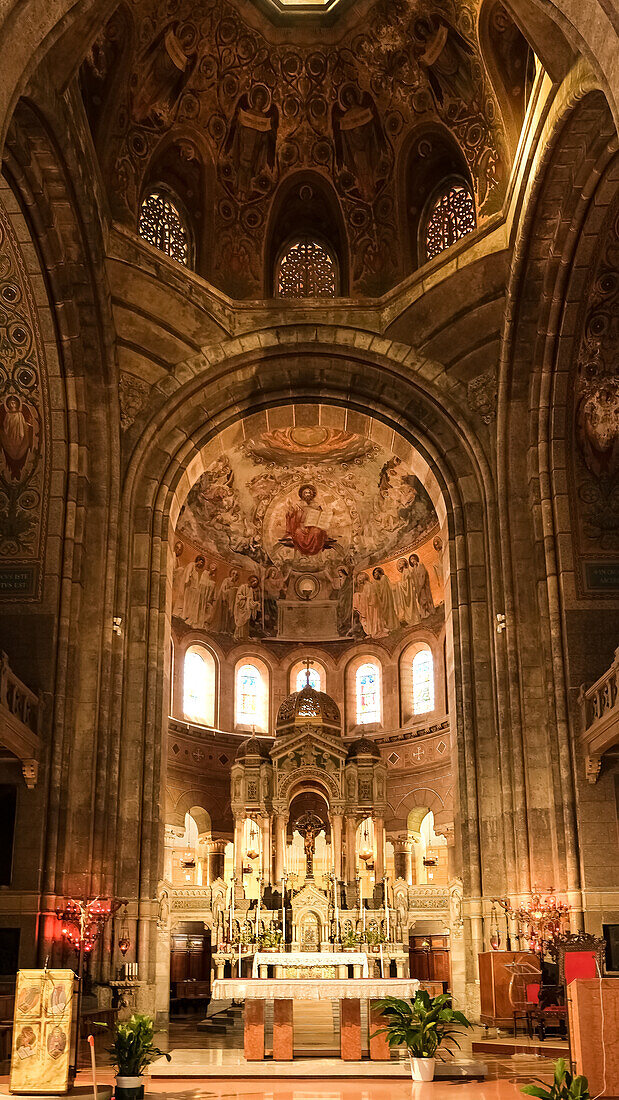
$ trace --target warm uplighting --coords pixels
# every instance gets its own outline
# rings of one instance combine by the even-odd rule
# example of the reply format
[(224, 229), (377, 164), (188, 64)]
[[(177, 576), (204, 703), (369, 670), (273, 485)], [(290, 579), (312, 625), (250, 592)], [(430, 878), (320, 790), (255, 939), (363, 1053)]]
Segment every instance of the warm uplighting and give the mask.
[(253, 861), (253, 860), (257, 859), (260, 853), (260, 841), (257, 823), (252, 819), (250, 819), (249, 826), (249, 834), (246, 851), (247, 858)]
[(373, 847), (370, 835), (368, 822), (366, 818), (363, 825), (361, 841), (359, 853), (359, 858), (365, 862), (366, 864), (373, 859)]

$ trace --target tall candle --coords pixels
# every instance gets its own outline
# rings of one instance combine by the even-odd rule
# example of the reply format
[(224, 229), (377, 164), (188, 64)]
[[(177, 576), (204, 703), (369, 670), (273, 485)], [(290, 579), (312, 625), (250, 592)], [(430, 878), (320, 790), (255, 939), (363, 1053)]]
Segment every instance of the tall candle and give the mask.
[(381, 978), (384, 978), (384, 965), (383, 950), (383, 946), (381, 942), (380, 947), (380, 960)]
[(386, 917), (386, 930), (387, 940), (390, 941), (390, 923), (389, 904), (388, 893), (387, 878), (385, 875), (384, 884), (385, 905)]
[(241, 977), (241, 960), (242, 952), (241, 941), (239, 938), (238, 953), (238, 974), (239, 980)]
[(261, 877), (259, 874), (258, 879), (258, 899), (257, 903), (256, 926), (256, 940), (258, 940), (259, 931), (259, 927), (261, 908)]
[(285, 901), (285, 886), (286, 878), (285, 873), (282, 879), (282, 919), (283, 941), (283, 947), (285, 950), (286, 934), (286, 924)]

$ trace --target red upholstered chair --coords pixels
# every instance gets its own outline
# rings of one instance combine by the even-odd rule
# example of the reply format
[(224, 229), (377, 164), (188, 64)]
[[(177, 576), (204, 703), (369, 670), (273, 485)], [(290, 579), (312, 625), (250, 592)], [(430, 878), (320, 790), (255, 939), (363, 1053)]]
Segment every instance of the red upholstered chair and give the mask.
[(547, 1026), (557, 1025), (562, 1033), (567, 1031), (567, 988), (574, 979), (591, 979), (603, 973), (605, 941), (583, 932), (575, 934), (565, 934), (551, 947), (551, 953), (558, 963), (560, 988), (562, 1003), (548, 1004), (537, 1013), (540, 1039), (544, 1039)]

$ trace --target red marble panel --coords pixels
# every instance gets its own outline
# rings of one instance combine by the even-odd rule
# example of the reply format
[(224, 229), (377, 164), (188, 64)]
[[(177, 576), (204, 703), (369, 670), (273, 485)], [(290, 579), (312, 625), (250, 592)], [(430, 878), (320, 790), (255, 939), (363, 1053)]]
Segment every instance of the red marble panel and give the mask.
[(292, 1060), (294, 1056), (293, 1029), (293, 999), (275, 999), (274, 1004), (273, 1029), (273, 1059), (278, 1061), (283, 1060)]
[(371, 1001), (369, 1007), (369, 1048), (371, 1060), (389, 1061), (391, 1054), (386, 1038), (385, 1034), (378, 1035), (374, 1035), (377, 1029), (385, 1025), (385, 1019), (382, 1015), (376, 1008), (378, 1002)]
[(361, 1034), (361, 1005), (359, 999), (341, 999), (340, 1004), (341, 1034), (341, 1058), (345, 1061), (361, 1061), (362, 1057)]
[(244, 1055), (246, 1060), (251, 1061), (264, 1060), (265, 1047), (264, 1038), (264, 1027), (265, 1005), (264, 1000), (258, 1000), (246, 999), (244, 1014)]

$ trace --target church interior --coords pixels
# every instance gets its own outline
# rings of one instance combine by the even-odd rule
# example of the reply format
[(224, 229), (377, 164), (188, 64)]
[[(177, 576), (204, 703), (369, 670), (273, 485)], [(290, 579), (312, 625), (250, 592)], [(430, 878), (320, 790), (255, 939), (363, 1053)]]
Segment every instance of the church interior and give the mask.
[[(619, 1097), (619, 2), (609, 0), (6, 0), (0, 3), (0, 1094), (142, 1099), (144, 1091), (177, 1097), (373, 1100), (510, 1100), (562, 1073), (566, 1098)], [(134, 1073), (118, 1052), (129, 1027), (152, 1036)], [(410, 1016), (398, 1033), (393, 1004)], [(434, 1011), (433, 1040), (421, 1028)]]

